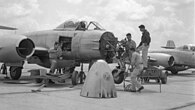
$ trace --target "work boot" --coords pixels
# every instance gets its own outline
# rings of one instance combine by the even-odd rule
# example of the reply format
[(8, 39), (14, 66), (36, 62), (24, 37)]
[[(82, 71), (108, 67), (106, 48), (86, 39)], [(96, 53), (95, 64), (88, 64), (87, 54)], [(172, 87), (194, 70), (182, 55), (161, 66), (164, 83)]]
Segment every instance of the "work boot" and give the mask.
[(134, 90), (130, 89), (129, 92), (136, 92), (136, 90)]
[(137, 91), (138, 92), (142, 92), (140, 91), (144, 89), (144, 88), (142, 85)]

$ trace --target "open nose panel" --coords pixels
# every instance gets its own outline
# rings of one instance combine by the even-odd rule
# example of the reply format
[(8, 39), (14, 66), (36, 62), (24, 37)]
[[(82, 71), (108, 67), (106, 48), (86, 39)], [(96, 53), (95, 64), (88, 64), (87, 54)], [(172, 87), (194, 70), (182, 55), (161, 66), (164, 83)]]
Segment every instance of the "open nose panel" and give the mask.
[(115, 37), (113, 33), (109, 32), (104, 32), (106, 33), (103, 33), (100, 39), (100, 50), (101, 56), (107, 61), (105, 62), (111, 63), (113, 62), (113, 58), (115, 55), (115, 51), (118, 39)]

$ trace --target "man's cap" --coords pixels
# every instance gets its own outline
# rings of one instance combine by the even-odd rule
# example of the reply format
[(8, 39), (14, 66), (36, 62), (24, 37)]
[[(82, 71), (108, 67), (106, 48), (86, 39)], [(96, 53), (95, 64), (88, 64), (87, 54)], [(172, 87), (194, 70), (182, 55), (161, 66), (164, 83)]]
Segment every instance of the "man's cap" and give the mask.
[(131, 36), (131, 33), (127, 33), (126, 36)]
[(138, 27), (140, 28), (145, 28), (145, 26), (143, 24)]

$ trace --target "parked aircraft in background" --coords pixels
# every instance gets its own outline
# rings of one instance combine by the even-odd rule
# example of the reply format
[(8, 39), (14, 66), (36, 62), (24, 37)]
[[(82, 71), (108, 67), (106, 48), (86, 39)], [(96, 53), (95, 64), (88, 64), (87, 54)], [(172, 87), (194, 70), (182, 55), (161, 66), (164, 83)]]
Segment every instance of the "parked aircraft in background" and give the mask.
[[(88, 63), (92, 64), (93, 60), (100, 59), (104, 59), (108, 62), (112, 63), (112, 58), (115, 54), (114, 53), (114, 49), (117, 43), (117, 39), (112, 32), (109, 32), (102, 28), (98, 23), (94, 21), (88, 22), (84, 21), (70, 20), (71, 21), (66, 21), (60, 25), (56, 28), (51, 30), (41, 31), (28, 33), (21, 35), (16, 35), (16, 34), (0, 36), (0, 62), (4, 63), (6, 68), (8, 65), (10, 68), (10, 77), (16, 80), (20, 78), (23, 66), (25, 60), (31, 64), (37, 64), (41, 66), (49, 68), (50, 67), (50, 63), (49, 59), (48, 50), (53, 47), (55, 42), (61, 42), (62, 44), (63, 55), (63, 59), (57, 63), (58, 68), (70, 68), (73, 72), (75, 67), (84, 63)], [(83, 72), (82, 68), (81, 70), (82, 74)], [(82, 27), (81, 25), (82, 22)]]
[(165, 49), (158, 50), (154, 50), (149, 52), (148, 57), (156, 61), (149, 62), (154, 65), (160, 65), (166, 68), (164, 69), (171, 72), (173, 74), (178, 74), (179, 70), (180, 71), (186, 70), (191, 68), (195, 68), (195, 45), (191, 44), (183, 45), (184, 46), (175, 47), (174, 41), (170, 40), (168, 42), (167, 40), (167, 45), (165, 47), (161, 47)]

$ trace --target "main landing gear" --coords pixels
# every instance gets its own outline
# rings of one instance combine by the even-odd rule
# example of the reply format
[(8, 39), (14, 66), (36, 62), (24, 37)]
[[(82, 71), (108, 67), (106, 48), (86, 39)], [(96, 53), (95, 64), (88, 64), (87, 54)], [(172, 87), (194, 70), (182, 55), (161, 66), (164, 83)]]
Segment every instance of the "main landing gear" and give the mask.
[(17, 67), (11, 66), (10, 69), (10, 75), (11, 79), (16, 80), (18, 80), (21, 76), (22, 71), (22, 67)]
[[(9, 68), (10, 74), (11, 79), (16, 80), (17, 80), (21, 77), (22, 71), (22, 69), (23, 67), (12, 66)], [(7, 68), (6, 64), (2, 64), (1, 67), (1, 73), (7, 76), (4, 78), (9, 79), (8, 75)]]

